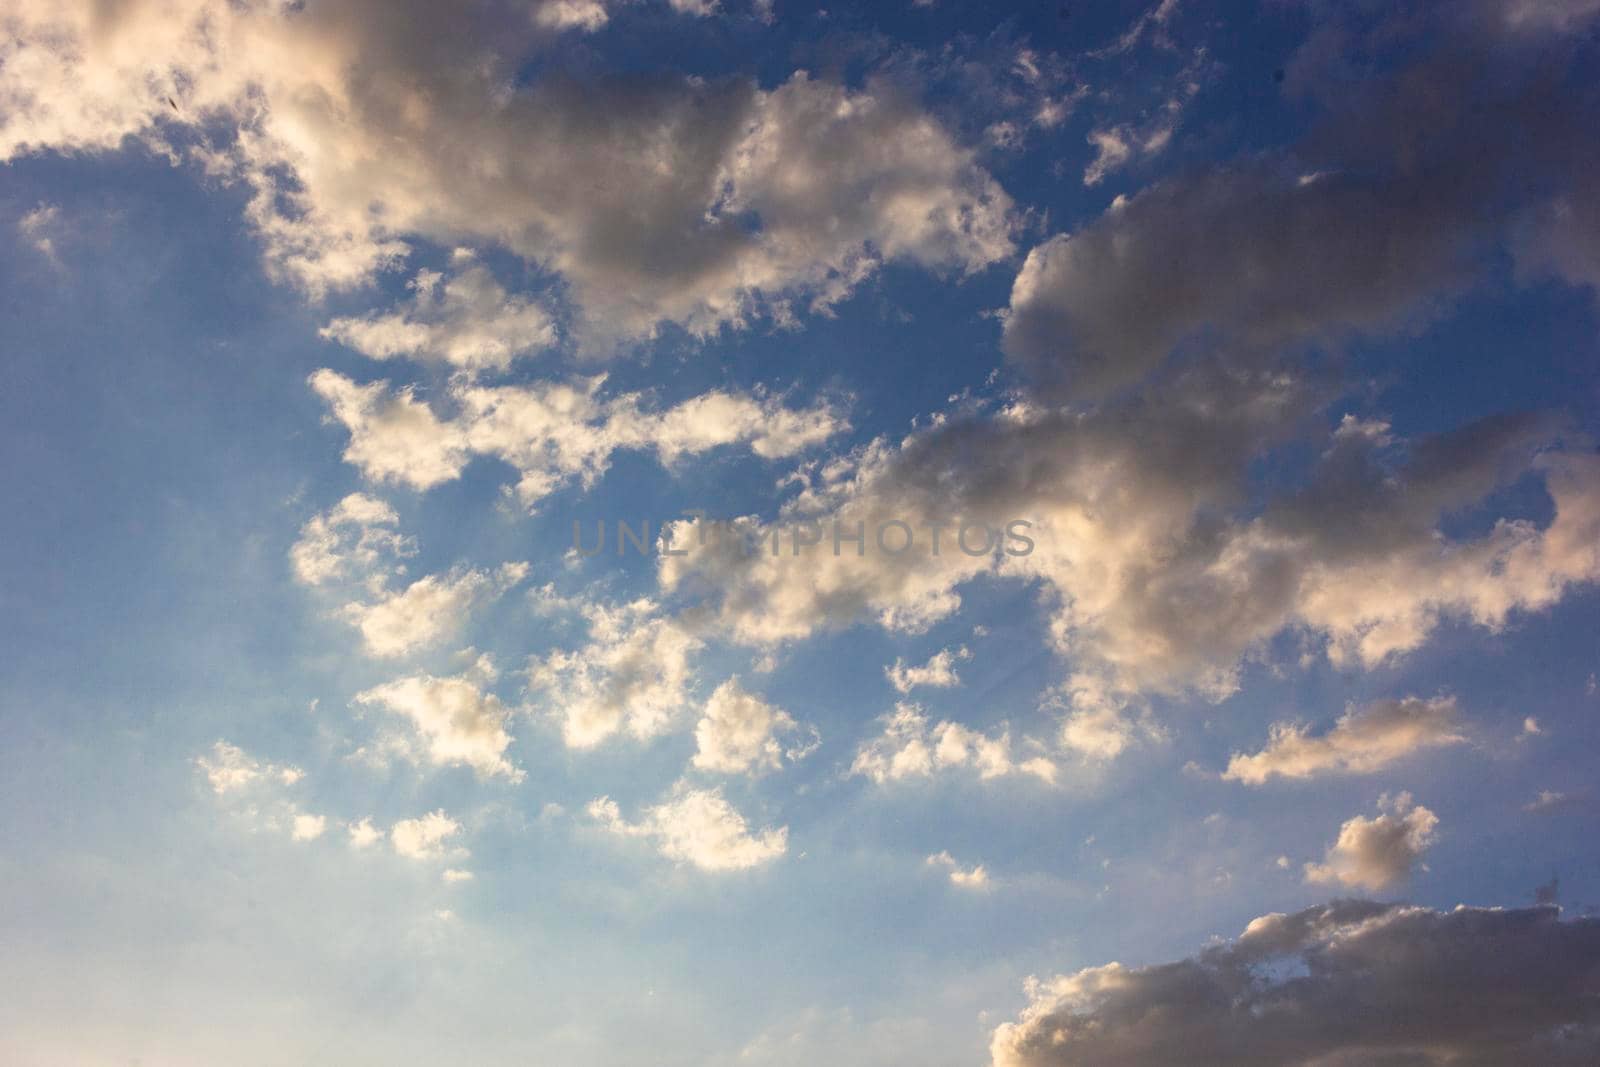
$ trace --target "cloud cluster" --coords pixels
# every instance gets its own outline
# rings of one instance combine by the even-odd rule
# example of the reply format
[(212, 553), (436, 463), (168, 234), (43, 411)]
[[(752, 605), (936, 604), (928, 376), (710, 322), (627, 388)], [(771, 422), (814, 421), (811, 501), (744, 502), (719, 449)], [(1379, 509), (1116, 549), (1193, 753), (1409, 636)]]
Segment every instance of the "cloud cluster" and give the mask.
[(625, 821), (617, 804), (608, 797), (599, 797), (588, 806), (588, 814), (611, 834), (651, 839), (663, 857), (708, 871), (749, 870), (783, 855), (787, 847), (787, 826), (752, 833), (745, 818), (726, 799), (720, 789), (697, 789), (680, 781), (659, 804), (644, 809), (638, 822)]
[(467, 16), (423, 2), (286, 5), (265, 0), (143, 0), (115, 5), (25, 0), (11, 6), (0, 56), (0, 161), (36, 151), (106, 151), (132, 136), (199, 159), (212, 173), (249, 189), (248, 216), (276, 273), (314, 293), (360, 285), (404, 255), (413, 236), (448, 244), (499, 245), (561, 276), (578, 309), (580, 331), (591, 346), (650, 336), (666, 323), (703, 336), (765, 316), (787, 323), (802, 306), (824, 311), (886, 261), (957, 273), (974, 272), (1011, 254), (1012, 202), (966, 147), (891, 84), (853, 89), (800, 72), (768, 91), (745, 80), (548, 75), (526, 86), (518, 76), (553, 27), (598, 28), (607, 16), (603, 3), (544, 3), (532, 17), (522, 4), (488, 3)]
[(997, 1028), (991, 1046), (993, 1067), (1174, 1067), (1197, 1063), (1224, 1063), (1246, 1067), (1333, 1065), (1344, 1067), (1498, 1067), (1505, 1064), (1583, 1064), (1600, 1057), (1600, 921), (1588, 918), (1563, 923), (1555, 907), (1505, 911), (1464, 907), (1443, 913), (1419, 907), (1346, 901), (1255, 919), (1238, 939), (1177, 962), (1136, 968), (1113, 963), (1029, 984), (1030, 1003), (1018, 1019)]
[(936, 773), (958, 768), (974, 768), (983, 780), (1022, 773), (1053, 783), (1058, 768), (1050, 759), (1041, 755), (1018, 760), (1013, 754), (1009, 731), (991, 737), (948, 719), (931, 724), (918, 705), (902, 702), (880, 720), (882, 733), (862, 744), (851, 763), (850, 774), (865, 777), (880, 785), (896, 781), (930, 777)]
[(1380, 798), (1379, 807), (1388, 810), (1375, 818), (1356, 816), (1342, 824), (1337, 840), (1329, 849), (1323, 864), (1308, 863), (1305, 868), (1306, 882), (1317, 884), (1337, 884), (1376, 891), (1389, 889), (1408, 878), (1421, 856), (1433, 843), (1438, 820), (1432, 811), (1415, 803), (1408, 792), (1392, 798)]
[(293, 785), (304, 777), (304, 772), (295, 766), (275, 764), (258, 759), (237, 746), (219, 739), (208, 753), (195, 758), (195, 763), (205, 776), (213, 792), (219, 796), (238, 792), (259, 784)]
[(639, 393), (603, 396), (604, 375), (569, 382), (543, 381), (525, 385), (482, 386), (466, 378), (452, 380), (447, 396), (457, 409), (455, 416), (442, 418), (409, 387), (395, 389), (382, 380), (363, 385), (325, 368), (311, 376), (311, 386), (351, 436), (343, 457), (372, 481), (398, 483), (422, 490), (456, 479), (474, 454), (498, 457), (518, 471), (517, 496), (528, 507), (572, 481), (591, 486), (605, 471), (613, 454), (622, 450), (651, 451), (664, 465), (726, 445), (744, 444), (764, 459), (787, 457), (814, 446), (848, 428), (843, 414), (825, 400), (806, 408), (789, 408), (777, 398), (714, 390), (659, 411), (648, 410)]
[(1333, 773), (1368, 774), (1384, 768), (1414, 752), (1428, 748), (1456, 744), (1466, 740), (1457, 725), (1457, 700), (1446, 695), (1427, 699), (1414, 697), (1380, 700), (1361, 708), (1349, 707), (1329, 731), (1313, 736), (1305, 725), (1283, 722), (1272, 724), (1268, 747), (1253, 755), (1234, 753), (1222, 777), (1258, 786), (1273, 777), (1304, 778)]
[[(917, 529), (921, 546), (902, 553), (835, 551), (825, 542), (800, 554), (745, 553), (709, 546), (658, 562), (661, 585), (705, 595), (723, 629), (738, 641), (764, 645), (872, 619), (889, 628), (915, 631), (959, 609), (961, 585), (983, 574), (1039, 582), (1051, 596), (1050, 640), (1114, 703), (1139, 693), (1192, 691), (1216, 698), (1235, 691), (1240, 662), (1280, 633), (1296, 631), (1341, 667), (1372, 667), (1418, 647), (1447, 618), (1498, 630), (1516, 613), (1548, 608), (1574, 587), (1600, 578), (1600, 456), (1560, 448), (1561, 423), (1538, 415), (1493, 416), (1432, 436), (1402, 440), (1383, 422), (1346, 416), (1331, 430), (1313, 431), (1326, 398), (1315, 382), (1286, 371), (1252, 371), (1202, 361), (1175, 369), (1141, 393), (1084, 412), (1014, 403), (995, 413), (959, 411), (897, 442), (880, 440), (823, 469), (782, 517), (787, 524), (817, 517), (827, 529), (875, 529), (892, 519)], [(1542, 481), (1555, 513), (1545, 526), (1511, 516), (1474, 531), (1447, 533), (1445, 523), (1519, 478)], [(999, 530), (1018, 517), (1031, 521), (1032, 553), (971, 556), (951, 549), (957, 524), (977, 521)], [(1309, 440), (1322, 453), (1301, 478), (1265, 488), (1246, 484), (1251, 464)], [(673, 545), (699, 545), (701, 520), (684, 520), (670, 531)], [(930, 552), (928, 530), (943, 528), (944, 552)]]

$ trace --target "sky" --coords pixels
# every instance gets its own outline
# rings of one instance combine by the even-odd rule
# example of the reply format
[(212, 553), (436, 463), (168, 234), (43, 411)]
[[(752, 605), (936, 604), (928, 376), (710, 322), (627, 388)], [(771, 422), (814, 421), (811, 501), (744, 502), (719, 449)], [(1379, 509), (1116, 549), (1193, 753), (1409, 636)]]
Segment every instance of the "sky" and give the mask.
[(0, 15), (0, 726), (0, 1060), (17, 1065), (580, 1064), (1057, 1067), (1212, 1063), (1346, 1067), (1592, 1063), (1600, 1059), (1600, 587), (1600, 4), (1592, 0), (1209, 4), (1191, 0), (1005, 6), (940, 0), (825, 8), (768, 0), (541, 0), (447, 5), (406, 0), (8, 0)]

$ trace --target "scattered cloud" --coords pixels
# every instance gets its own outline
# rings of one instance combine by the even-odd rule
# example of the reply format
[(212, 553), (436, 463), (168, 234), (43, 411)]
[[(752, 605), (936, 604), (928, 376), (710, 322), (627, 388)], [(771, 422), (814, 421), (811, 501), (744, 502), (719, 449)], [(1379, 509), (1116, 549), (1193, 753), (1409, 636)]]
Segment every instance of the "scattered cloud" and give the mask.
[(958, 768), (974, 768), (983, 780), (1015, 774), (1032, 775), (1050, 783), (1055, 780), (1056, 764), (1042, 756), (1019, 760), (1014, 759), (1009, 731), (996, 736), (985, 735), (953, 721), (941, 721), (931, 725), (918, 705), (900, 702), (891, 713), (877, 720), (884, 726), (881, 734), (860, 746), (849, 773), (865, 777), (880, 785), (895, 781), (929, 777), (938, 772)]
[(346, 603), (340, 615), (360, 630), (365, 650), (374, 657), (397, 658), (437, 644), (456, 633), (469, 614), (479, 606), (498, 597), (522, 581), (529, 570), (526, 562), (506, 563), (493, 572), (461, 568), (444, 575), (430, 575), (416, 581), (400, 591), (387, 593), (371, 603)]
[(697, 789), (679, 781), (660, 804), (644, 809), (637, 823), (624, 820), (617, 804), (608, 797), (599, 797), (588, 806), (588, 815), (613, 834), (650, 839), (663, 857), (708, 871), (728, 871), (754, 868), (783, 855), (787, 847), (787, 827), (752, 832), (745, 818), (726, 800), (720, 789)]
[(436, 810), (417, 818), (400, 820), (391, 827), (389, 835), (393, 849), (399, 856), (419, 860), (429, 860), (441, 857), (445, 854), (447, 842), (461, 831), (461, 825), (442, 810)]
[(427, 761), (437, 766), (462, 765), (471, 767), (482, 777), (502, 776), (520, 782), (525, 773), (511, 763), (506, 754), (512, 740), (506, 729), (509, 712), (494, 695), (483, 691), (468, 677), (438, 677), (422, 674), (391, 681), (359, 693), (354, 699), (359, 704), (379, 706), (408, 720), (421, 739)]
[[(813, 751), (819, 742), (815, 728), (803, 729), (789, 714), (745, 690), (736, 677), (720, 684), (707, 701), (700, 719), (695, 728), (696, 751), (691, 762), (696, 769), (733, 774), (754, 774), (777, 769), (786, 761), (796, 761)], [(787, 748), (779, 736), (802, 734)]]
[(1379, 807), (1388, 811), (1372, 819), (1357, 815), (1343, 824), (1336, 842), (1329, 848), (1324, 864), (1308, 863), (1305, 868), (1306, 881), (1315, 884), (1336, 884), (1379, 891), (1391, 888), (1408, 878), (1421, 856), (1433, 843), (1438, 820), (1432, 811), (1414, 803), (1409, 793), (1402, 793), (1394, 798), (1380, 797)]
[(1299, 780), (1325, 774), (1369, 774), (1385, 768), (1415, 752), (1429, 748), (1463, 743), (1465, 739), (1457, 724), (1457, 707), (1455, 697), (1443, 696), (1426, 699), (1412, 696), (1400, 699), (1380, 700), (1361, 708), (1349, 707), (1329, 731), (1313, 736), (1305, 725), (1283, 722), (1272, 724), (1268, 746), (1254, 755), (1233, 754), (1222, 778), (1259, 786), (1275, 775)]
[(885, 674), (896, 690), (902, 694), (907, 694), (916, 687), (950, 688), (960, 684), (955, 665), (959, 661), (970, 659), (972, 653), (964, 646), (941, 650), (920, 666), (909, 666), (898, 656), (892, 666), (885, 668)]

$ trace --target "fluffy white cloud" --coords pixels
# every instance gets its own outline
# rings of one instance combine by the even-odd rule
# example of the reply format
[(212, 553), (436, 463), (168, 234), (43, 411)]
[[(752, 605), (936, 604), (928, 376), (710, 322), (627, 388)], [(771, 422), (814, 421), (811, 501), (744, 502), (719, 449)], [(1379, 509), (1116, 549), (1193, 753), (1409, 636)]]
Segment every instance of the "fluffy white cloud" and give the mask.
[(427, 576), (396, 592), (391, 592), (370, 603), (347, 603), (341, 611), (342, 617), (360, 630), (366, 651), (375, 657), (396, 658), (433, 645), (457, 631), (468, 614), (478, 606), (497, 597), (523, 580), (529, 567), (524, 562), (502, 564), (495, 572), (459, 569), (448, 574)]
[(395, 852), (404, 857), (420, 860), (434, 859), (443, 855), (448, 841), (461, 831), (461, 825), (442, 810), (436, 810), (417, 818), (397, 821), (390, 829), (390, 841)]
[(347, 825), (350, 846), (358, 850), (367, 848), (381, 840), (383, 836), (382, 831), (375, 827), (370, 818), (363, 818)]
[(309, 841), (320, 838), (326, 829), (327, 821), (326, 816), (302, 813), (294, 816), (292, 824), (291, 836), (294, 841)]
[(397, 309), (384, 314), (336, 318), (323, 327), (321, 334), (374, 359), (408, 358), (423, 361), (438, 361), (467, 371), (504, 370), (519, 356), (553, 346), (558, 336), (548, 311), (532, 300), (506, 293), (487, 268), (473, 263), (471, 254), (460, 250), (454, 258), (458, 268), (448, 275), (426, 270), (418, 272), (408, 285), (414, 296)]
[(386, 502), (362, 493), (351, 493), (328, 511), (314, 516), (302, 526), (299, 537), (290, 550), (290, 564), (298, 581), (313, 586), (368, 571), (384, 558), (402, 558), (416, 553), (414, 540), (397, 532), (398, 515)]
[(459, 414), (442, 420), (408, 388), (392, 390), (385, 380), (362, 386), (328, 369), (313, 374), (310, 384), (352, 436), (343, 457), (374, 481), (395, 481), (422, 490), (456, 478), (473, 454), (497, 457), (518, 471), (517, 495), (527, 507), (574, 480), (589, 486), (605, 472), (615, 451), (651, 451), (664, 465), (723, 446), (743, 444), (765, 459), (783, 458), (813, 447), (849, 427), (842, 413), (825, 401), (803, 409), (785, 407), (777, 397), (712, 391), (659, 411), (651, 411), (637, 392), (603, 397), (604, 375), (564, 382), (488, 387), (463, 379), (454, 380), (447, 391)]
[(505, 756), (512, 739), (505, 728), (509, 713), (495, 696), (484, 692), (467, 677), (439, 677), (423, 674), (392, 681), (357, 694), (355, 702), (380, 706), (409, 720), (424, 742), (426, 758), (435, 765), (463, 765), (471, 767), (482, 777), (503, 776), (519, 782), (525, 774)]
[(1457, 725), (1457, 705), (1454, 697), (1441, 696), (1429, 699), (1414, 697), (1378, 701), (1361, 708), (1349, 707), (1329, 731), (1313, 736), (1306, 725), (1282, 722), (1273, 724), (1267, 748), (1252, 755), (1234, 753), (1222, 777), (1258, 786), (1275, 775), (1291, 778), (1306, 778), (1329, 773), (1370, 774), (1422, 749), (1460, 743), (1465, 740)]
[(1017, 1020), (997, 1028), (991, 1046), (993, 1067), (1176, 1067), (1197, 1063), (1361, 1067), (1495, 1067), (1506, 1064), (1578, 1065), (1600, 1057), (1600, 1019), (1594, 1004), (1600, 989), (1600, 921), (1590, 918), (1563, 923), (1556, 907), (1506, 911), (1463, 907), (1445, 913), (1411, 906), (1342, 901), (1289, 915), (1274, 914), (1255, 919), (1238, 939), (1177, 962), (1134, 968), (1113, 963), (1027, 984), (1030, 1003)]
[(885, 674), (895, 689), (902, 694), (907, 694), (914, 688), (921, 686), (937, 688), (955, 687), (960, 682), (955, 666), (956, 662), (971, 658), (971, 652), (964, 646), (959, 648), (941, 650), (920, 666), (907, 665), (899, 656), (892, 666), (885, 668)]
[(736, 677), (720, 684), (707, 701), (695, 731), (697, 749), (692, 761), (697, 769), (734, 774), (749, 774), (778, 769), (785, 760), (794, 761), (810, 753), (818, 743), (815, 729), (786, 748), (779, 736), (803, 732), (798, 723), (787, 713), (745, 690)]
[(745, 818), (726, 800), (720, 789), (695, 789), (680, 781), (660, 804), (645, 809), (637, 823), (624, 820), (616, 803), (607, 797), (598, 798), (588, 806), (588, 814), (613, 834), (650, 838), (662, 856), (709, 871), (743, 870), (755, 867), (781, 856), (787, 848), (787, 827), (752, 833)]
[(1396, 798), (1380, 797), (1379, 806), (1388, 810), (1374, 819), (1356, 816), (1342, 824), (1337, 841), (1329, 848), (1324, 864), (1306, 864), (1305, 879), (1310, 883), (1339, 884), (1378, 891), (1390, 888), (1406, 879), (1424, 851), (1432, 845), (1438, 820), (1432, 811), (1414, 803), (1409, 793), (1401, 793)]
[(220, 739), (213, 746), (209, 753), (196, 758), (195, 763), (204, 774), (213, 792), (220, 796), (245, 790), (258, 785), (291, 785), (304, 777), (304, 772), (295, 766), (273, 764), (252, 756), (240, 748)]
[(561, 275), (581, 314), (580, 331), (594, 344), (652, 335), (665, 322), (702, 336), (764, 314), (786, 322), (799, 303), (825, 309), (886, 260), (967, 273), (1011, 254), (1012, 202), (966, 148), (893, 85), (872, 83), (856, 91), (800, 73), (768, 91), (748, 81), (670, 77), (519, 80), (528, 56), (552, 28), (601, 26), (604, 6), (565, 0), (535, 10), (492, 4), (470, 20), (419, 0), (322, 6), (216, 0), (140, 0), (116, 6), (21, 0), (11, 6), (0, 58), (0, 161), (30, 151), (104, 151), (134, 136), (168, 147), (206, 130), (206, 146), (191, 152), (214, 174), (250, 190), (247, 219), (262, 237), (271, 269), (313, 293), (360, 284), (404, 254), (412, 234), (441, 243), (498, 244)]
[(657, 736), (669, 729), (686, 707), (692, 677), (691, 660), (703, 642), (676, 620), (660, 615), (656, 603), (645, 598), (622, 606), (586, 605), (583, 609), (589, 625), (589, 644), (577, 650), (559, 650), (529, 663), (529, 689), (544, 695), (546, 705), (559, 722), (567, 745), (579, 748), (590, 748), (623, 729), (639, 740)]
[(1044, 756), (1015, 760), (1008, 730), (997, 736), (985, 735), (953, 721), (941, 721), (931, 725), (918, 705), (902, 702), (881, 719), (882, 733), (862, 744), (854, 759), (849, 773), (864, 776), (878, 784), (930, 776), (949, 769), (968, 767), (976, 769), (981, 778), (988, 779), (1015, 774), (1028, 774), (1047, 781), (1055, 781), (1056, 765)]

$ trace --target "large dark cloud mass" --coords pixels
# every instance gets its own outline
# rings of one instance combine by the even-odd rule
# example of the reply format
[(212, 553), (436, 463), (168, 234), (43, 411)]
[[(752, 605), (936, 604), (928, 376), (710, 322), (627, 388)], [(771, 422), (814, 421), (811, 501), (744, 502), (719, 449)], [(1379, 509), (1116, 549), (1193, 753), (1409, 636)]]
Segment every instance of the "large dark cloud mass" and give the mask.
[(1600, 919), (1563, 922), (1556, 907), (1504, 910), (1460, 907), (1446, 913), (1419, 907), (1347, 901), (1254, 920), (1238, 940), (1174, 963), (1131, 969), (1115, 963), (1032, 985), (1033, 1001), (1018, 1021), (998, 1028), (992, 1045), (994, 1067), (1158, 1067), (1221, 1063), (1237, 1067), (1434, 1067), (1508, 1067), (1600, 1063)]

